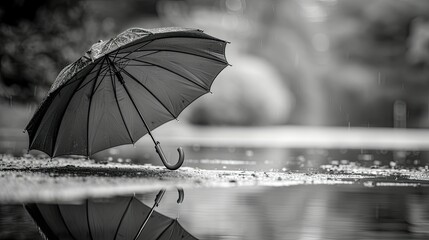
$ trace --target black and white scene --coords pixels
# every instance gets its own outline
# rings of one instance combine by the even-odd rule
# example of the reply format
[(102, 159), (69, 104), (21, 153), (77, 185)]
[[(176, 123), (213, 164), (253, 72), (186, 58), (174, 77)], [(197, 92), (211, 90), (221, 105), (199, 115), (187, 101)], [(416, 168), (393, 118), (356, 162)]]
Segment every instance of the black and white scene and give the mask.
[(7, 240), (251, 240), (356, 240), (429, 239), (429, 0), (21, 0), (8, 0), (0, 2), (0, 240)]

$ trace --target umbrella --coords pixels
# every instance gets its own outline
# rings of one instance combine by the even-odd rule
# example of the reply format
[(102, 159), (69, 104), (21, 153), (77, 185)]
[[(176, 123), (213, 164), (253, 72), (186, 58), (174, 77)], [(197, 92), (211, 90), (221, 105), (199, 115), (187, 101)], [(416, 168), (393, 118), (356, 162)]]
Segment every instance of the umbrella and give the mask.
[(64, 68), (59, 74), (45, 98), (26, 127), (29, 137), (29, 150), (36, 149), (44, 152), (51, 157), (66, 155), (78, 155), (89, 156), (104, 149), (126, 144), (133, 144), (148, 132), (154, 143), (156, 151), (164, 164), (168, 169), (174, 170), (180, 167), (184, 159), (184, 151), (178, 147), (179, 161), (175, 164), (170, 164), (166, 159), (159, 142), (155, 140), (151, 130), (177, 117), (186, 107), (199, 97), (209, 92), (214, 79), (228, 64), (225, 55), (226, 42), (208, 35), (197, 29), (173, 28), (144, 29), (132, 28), (109, 40), (96, 42), (81, 58)]
[[(34, 203), (25, 205), (25, 207), (44, 235), (47, 239), (106, 240), (124, 240), (128, 239), (132, 240), (143, 239), (147, 240), (158, 239), (174, 239), (195, 240), (197, 239), (184, 229), (180, 224), (177, 219), (172, 219), (153, 210), (160, 202), (166, 190), (161, 190), (156, 197), (154, 205), (150, 208), (144, 204), (135, 197), (117, 197), (109, 199), (98, 199), (87, 200), (83, 203), (79, 204), (48, 204)], [(179, 205), (183, 200), (183, 190), (179, 190)]]

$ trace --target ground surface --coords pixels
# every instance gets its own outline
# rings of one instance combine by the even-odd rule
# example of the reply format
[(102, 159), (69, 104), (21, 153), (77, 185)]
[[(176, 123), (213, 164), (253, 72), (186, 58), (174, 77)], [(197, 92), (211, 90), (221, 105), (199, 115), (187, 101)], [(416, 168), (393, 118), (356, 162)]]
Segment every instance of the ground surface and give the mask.
[(54, 160), (44, 159), (38, 159), (30, 157), (16, 158), (9, 156), (0, 156), (0, 202), (7, 203), (17, 203), (33, 201), (51, 201), (72, 200), (86, 197), (109, 196), (137, 192), (156, 191), (163, 187), (168, 188), (179, 186), (186, 188), (213, 187), (262, 186), (285, 186), (303, 184), (362, 184), (369, 187), (376, 186), (404, 186), (425, 187), (429, 186), (429, 172), (427, 168), (421, 168), (417, 170), (403, 169), (375, 169), (361, 168), (354, 166), (325, 166), (316, 171), (294, 172), (285, 170), (273, 171), (241, 171), (205, 170), (190, 168), (182, 168), (176, 171), (170, 171), (161, 166), (118, 164), (113, 163), (99, 164), (93, 161), (84, 159), (59, 158)]

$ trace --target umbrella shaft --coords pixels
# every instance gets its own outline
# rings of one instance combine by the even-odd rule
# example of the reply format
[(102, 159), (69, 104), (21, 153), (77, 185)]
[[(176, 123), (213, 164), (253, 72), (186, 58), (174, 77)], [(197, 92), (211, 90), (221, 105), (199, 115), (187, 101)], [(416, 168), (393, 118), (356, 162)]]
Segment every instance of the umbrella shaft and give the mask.
[(141, 233), (148, 221), (153, 212), (156, 205), (154, 205), (151, 209), (149, 213), (144, 221), (141, 226), (137, 234), (134, 238), (134, 240), (138, 239), (141, 234)]
[(113, 70), (115, 75), (123, 86), (134, 107), (136, 110), (146, 129), (148, 133), (156, 146), (157, 142), (154, 138), (149, 127), (143, 117), (143, 116), (139, 110), (131, 94), (130, 93), (128, 88), (123, 78), (123, 77), (114, 65), (112, 61), (108, 58), (108, 60)]

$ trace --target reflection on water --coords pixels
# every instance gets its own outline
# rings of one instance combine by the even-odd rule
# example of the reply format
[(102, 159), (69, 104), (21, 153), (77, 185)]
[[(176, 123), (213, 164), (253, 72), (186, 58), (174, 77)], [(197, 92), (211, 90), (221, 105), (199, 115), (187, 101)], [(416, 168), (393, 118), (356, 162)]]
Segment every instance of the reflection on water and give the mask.
[[(107, 199), (88, 199), (81, 203), (37, 203), (25, 204), (25, 208), (39, 227), (43, 235), (49, 239), (71, 239), (94, 240), (98, 239), (102, 240), (109, 239), (148, 239), (175, 239), (192, 240), (196, 238), (189, 234), (180, 224), (177, 219), (173, 219), (159, 213), (154, 210), (160, 203), (166, 190), (160, 190), (156, 196), (152, 208), (144, 204), (134, 196), (124, 196)], [(179, 205), (183, 200), (183, 190), (179, 189)]]
[[(173, 234), (177, 232), (200, 239), (414, 239), (429, 239), (429, 189), (425, 187), (365, 187), (361, 185), (339, 185), (335, 186), (319, 185), (300, 186), (281, 187), (190, 189), (186, 190), (186, 197), (182, 204), (177, 205), (177, 190), (169, 190), (164, 194), (161, 202), (157, 205), (155, 201), (159, 192), (140, 194), (133, 196), (121, 196), (109, 199), (85, 199), (78, 203), (27, 203), (25, 208), (21, 205), (0, 205), (0, 239), (41, 239), (35, 224), (31, 224), (33, 218), (44, 232), (51, 228), (51, 234), (64, 234), (62, 239), (72, 239), (65, 236), (79, 232), (74, 239), (82, 239), (89, 234), (105, 234), (100, 239), (125, 239), (129, 235), (131, 240), (150, 212), (151, 206), (155, 209), (138, 239), (152, 239), (147, 236), (165, 233)], [(179, 223), (169, 230), (164, 226), (174, 226), (177, 216)], [(182, 239), (180, 236), (171, 239)], [(93, 235), (93, 239), (100, 238)]]

